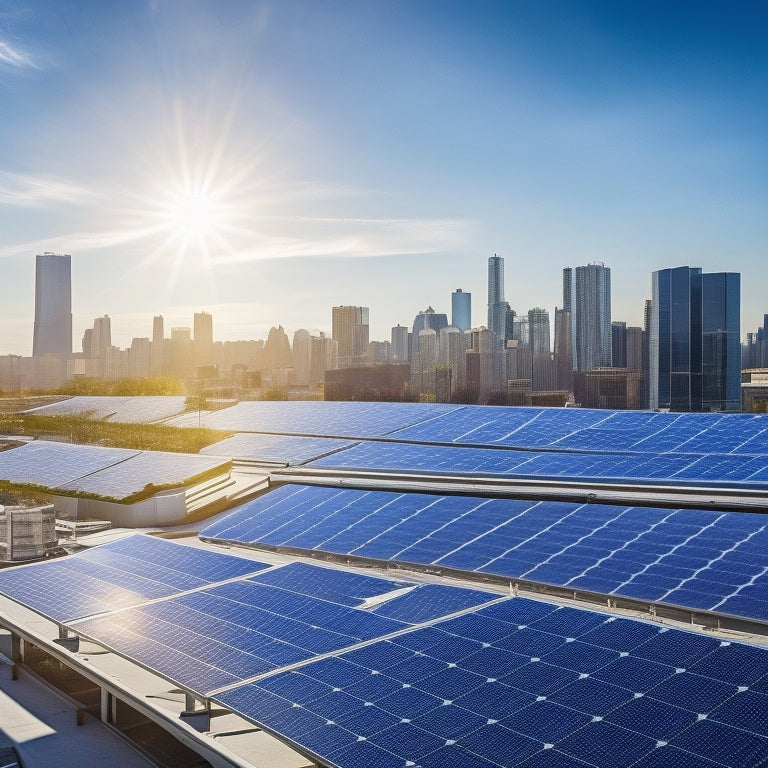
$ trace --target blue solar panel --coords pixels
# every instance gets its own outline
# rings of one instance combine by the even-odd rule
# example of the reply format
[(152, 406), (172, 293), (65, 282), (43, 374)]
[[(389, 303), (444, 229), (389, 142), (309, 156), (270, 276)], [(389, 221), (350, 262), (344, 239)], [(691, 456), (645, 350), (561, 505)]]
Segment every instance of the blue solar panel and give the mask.
[(201, 449), (201, 453), (206, 455), (225, 456), (230, 458), (247, 459), (256, 463), (279, 463), (298, 465), (353, 445), (350, 441), (319, 437), (305, 437), (247, 433), (241, 433)]
[[(72, 624), (76, 631), (200, 694), (323, 654), (337, 651), (405, 629), (414, 623), (489, 602), (495, 595), (480, 591), (429, 585), (412, 585), (295, 562), (247, 580), (236, 581)], [(374, 609), (355, 608), (366, 599), (385, 601)], [(393, 599), (386, 601), (386, 593), (394, 589)], [(398, 596), (404, 587), (411, 590), (406, 596)]]
[(699, 510), (682, 510), (555, 502), (389, 493), (285, 485), (245, 505), (202, 531), (202, 537), (259, 545), (264, 544), (456, 569), (710, 611), (768, 621), (768, 521), (760, 515)]
[[(307, 435), (317, 437), (372, 437), (383, 436), (398, 429), (432, 419), (442, 414), (456, 410), (457, 406), (438, 404), (366, 402), (325, 402), (313, 401), (263, 402), (243, 402), (231, 407), (204, 414), (202, 418), (203, 426), (227, 431), (267, 433), (289, 435)], [(168, 423), (179, 426), (198, 426), (198, 413), (193, 413), (175, 419)]]
[[(706, 766), (711, 756), (717, 765), (756, 766), (768, 760), (767, 695), (747, 688), (755, 673), (737, 668), (741, 654), (756, 662), (760, 672), (768, 665), (768, 650), (716, 640), (648, 624), (514, 598), (377, 643), (217, 694), (214, 699), (258, 724), (295, 742), (327, 763), (344, 768), (362, 765), (375, 757), (376, 765), (483, 766), (589, 766), (605, 768), (627, 765)], [(657, 673), (661, 664), (645, 657), (658, 654), (660, 639), (673, 655), (662, 676)], [(693, 652), (708, 663), (706, 675), (683, 668)], [(527, 630), (536, 632), (533, 642), (512, 652), (516, 637)], [(682, 649), (680, 658), (673, 656), (676, 644)]]
[(328, 599), (340, 604), (352, 607), (360, 605), (369, 599), (397, 590), (413, 586), (412, 582), (397, 581), (329, 568), (319, 570), (319, 566), (298, 562), (286, 567), (277, 568), (260, 575), (252, 577), (251, 581), (322, 599)]
[(140, 452), (133, 450), (40, 441), (34, 441), (12, 449), (0, 452), (0, 478), (12, 483), (31, 484), (49, 488), (53, 488), (136, 456)]
[(0, 570), (0, 593), (27, 606), (56, 621), (63, 622), (95, 614), (135, 605), (232, 578), (255, 573), (268, 566), (249, 559), (211, 552), (144, 535), (134, 535), (65, 558)]
[(632, 456), (622, 453), (538, 452), (492, 448), (405, 444), (389, 442), (366, 441), (310, 462), (311, 466), (325, 469), (415, 472), (434, 474), (475, 474), (516, 478), (534, 477), (595, 483), (630, 482), (634, 484), (674, 485), (749, 486), (762, 489), (768, 482), (768, 454), (746, 461), (740, 456), (704, 456), (700, 454), (643, 454)]

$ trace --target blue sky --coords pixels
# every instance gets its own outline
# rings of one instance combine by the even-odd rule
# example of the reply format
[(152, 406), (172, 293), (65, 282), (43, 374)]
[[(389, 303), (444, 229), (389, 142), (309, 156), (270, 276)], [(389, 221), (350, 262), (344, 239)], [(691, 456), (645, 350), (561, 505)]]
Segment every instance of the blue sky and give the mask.
[(164, 314), (167, 327), (191, 324), (194, 311), (211, 311), (217, 339), (265, 338), (270, 326), (330, 330), (330, 307), (341, 303), (370, 306), (371, 339), (388, 339), (390, 326), (410, 323), (424, 307), (450, 313), (450, 292), (459, 287), (473, 294), (473, 322), (485, 325), (487, 256), (505, 256), (506, 297), (518, 312), (561, 304), (561, 268), (600, 260), (612, 269), (613, 319), (640, 325), (651, 270), (682, 265), (742, 272), (742, 335), (760, 325), (768, 306), (765, 250), (768, 236), (768, 6), (763, 2), (408, 1), (88, 0), (3, 0), (0, 12), (0, 259), (3, 281), (0, 353), (30, 354), (34, 303), (34, 253), (45, 251), (72, 253), (75, 346), (96, 315), (111, 315), (113, 342), (126, 347), (134, 336), (151, 336), (152, 315)]

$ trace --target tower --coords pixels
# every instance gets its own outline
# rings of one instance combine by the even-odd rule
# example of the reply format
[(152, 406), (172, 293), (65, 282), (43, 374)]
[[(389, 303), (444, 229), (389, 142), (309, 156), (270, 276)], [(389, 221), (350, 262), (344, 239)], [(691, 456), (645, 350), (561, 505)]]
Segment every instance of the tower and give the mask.
[(571, 338), (573, 353), (573, 369), (579, 371), (589, 371), (597, 367), (610, 367), (612, 363), (611, 332), (611, 287), (610, 270), (601, 263), (593, 263), (588, 265), (563, 269), (563, 308), (571, 313)]
[(369, 337), (369, 308), (354, 306), (334, 306), (332, 310), (332, 338), (338, 343), (338, 356), (341, 368), (355, 363), (354, 358), (364, 357), (367, 352)]
[(452, 311), (451, 324), (463, 331), (465, 331), (471, 328), (471, 293), (465, 292), (460, 288), (452, 293)]
[(508, 304), (504, 298), (504, 260), (502, 256), (495, 255), (488, 258), (488, 320), (487, 325), (488, 329), (494, 332), (500, 341), (502, 346), (506, 340), (507, 312), (511, 311)]
[(649, 344), (649, 392), (651, 409), (667, 408), (673, 411), (713, 411), (740, 410), (740, 275), (736, 273), (718, 273), (702, 274), (702, 269), (685, 266), (653, 272)]
[(36, 256), (35, 300), (35, 313), (33, 337), (33, 357), (52, 354), (67, 358), (72, 355), (71, 260), (71, 256), (47, 252)]

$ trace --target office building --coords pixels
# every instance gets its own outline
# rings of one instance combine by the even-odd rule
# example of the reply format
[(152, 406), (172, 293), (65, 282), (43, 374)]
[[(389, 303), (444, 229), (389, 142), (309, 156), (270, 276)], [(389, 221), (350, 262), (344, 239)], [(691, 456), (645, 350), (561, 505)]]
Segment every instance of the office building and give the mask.
[(610, 269), (600, 262), (563, 270), (563, 308), (571, 313), (571, 340), (573, 352), (573, 370), (588, 371), (598, 367), (610, 367), (612, 363), (611, 334), (611, 288)]
[(343, 367), (350, 365), (364, 363), (369, 341), (369, 308), (354, 306), (337, 306), (332, 308), (332, 337), (338, 344), (339, 365)]
[(194, 313), (193, 320), (193, 342), (195, 362), (195, 367), (205, 367), (213, 364), (213, 338), (212, 315), (206, 312)]
[(626, 322), (620, 321), (612, 321), (611, 326), (611, 338), (612, 360), (613, 367), (618, 368), (627, 368), (627, 329)]
[(33, 336), (33, 358), (45, 355), (58, 355), (65, 359), (72, 355), (72, 313), (71, 290), (71, 256), (47, 252), (36, 256), (35, 296), (35, 314)]
[(462, 332), (468, 330), (472, 327), (471, 320), (471, 293), (462, 291), (460, 288), (452, 293), (452, 311), (451, 324), (459, 328)]
[(153, 317), (153, 328), (150, 364), (150, 375), (156, 377), (162, 375), (163, 371), (164, 332), (164, 320), (162, 315)]
[(407, 327), (399, 324), (391, 329), (391, 350), (393, 362), (408, 362), (410, 358), (409, 351), (410, 347), (409, 338), (410, 334)]
[(551, 353), (550, 340), (550, 323), (548, 311), (541, 308), (535, 308), (528, 311), (528, 326), (530, 339), (531, 361), (532, 374), (531, 379), (532, 390), (537, 391), (553, 390), (555, 386), (555, 372)]
[(495, 255), (488, 258), (488, 317), (487, 326), (497, 337), (499, 346), (503, 347), (508, 337), (507, 334), (508, 316), (512, 311), (504, 296), (504, 257)]
[(650, 408), (677, 411), (740, 411), (740, 370), (741, 366), (740, 329), (740, 275), (736, 273), (702, 273), (702, 269), (685, 266), (652, 272), (652, 289), (649, 349), (650, 380), (649, 385)]

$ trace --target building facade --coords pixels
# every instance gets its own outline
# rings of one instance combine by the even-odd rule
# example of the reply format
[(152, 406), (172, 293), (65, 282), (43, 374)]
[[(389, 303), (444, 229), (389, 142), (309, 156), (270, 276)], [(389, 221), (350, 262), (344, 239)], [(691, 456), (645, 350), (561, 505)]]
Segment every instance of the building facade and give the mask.
[(44, 355), (58, 355), (65, 359), (72, 355), (71, 255), (47, 253), (36, 255), (35, 298), (35, 314), (33, 336), (33, 357), (40, 357)]
[(469, 330), (472, 326), (471, 321), (471, 293), (465, 292), (460, 288), (452, 293), (452, 299), (451, 303), (452, 311), (451, 324), (463, 331)]
[(741, 406), (740, 391), (741, 348), (740, 341), (740, 275), (736, 273), (702, 273), (702, 269), (685, 266), (652, 272), (652, 290), (649, 347), (649, 404), (652, 409), (669, 409), (673, 411), (739, 411)]
[(573, 354), (573, 370), (588, 371), (598, 367), (610, 367), (612, 363), (611, 312), (611, 270), (602, 263), (593, 263), (588, 265), (563, 269), (563, 308), (571, 313), (571, 338)]

